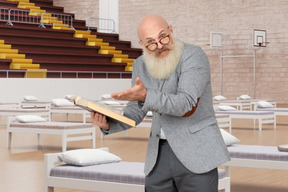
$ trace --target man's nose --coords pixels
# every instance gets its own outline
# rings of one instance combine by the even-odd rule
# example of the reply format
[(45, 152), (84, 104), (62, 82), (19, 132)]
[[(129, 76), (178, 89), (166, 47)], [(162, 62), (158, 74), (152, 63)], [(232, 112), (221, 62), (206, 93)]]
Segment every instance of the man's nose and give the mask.
[(159, 42), (157, 42), (157, 47), (158, 49), (162, 49), (163, 45)]

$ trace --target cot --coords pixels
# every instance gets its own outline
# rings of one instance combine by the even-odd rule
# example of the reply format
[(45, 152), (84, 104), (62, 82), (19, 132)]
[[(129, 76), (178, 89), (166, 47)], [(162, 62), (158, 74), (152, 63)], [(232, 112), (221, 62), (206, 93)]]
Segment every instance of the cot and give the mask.
[(224, 164), (226, 174), (230, 177), (231, 172), (231, 168), (229, 167), (238, 167), (259, 168), (267, 169), (282, 170), (288, 170), (288, 153), (286, 152), (280, 152), (277, 148), (276, 146), (270, 146), (248, 145), (244, 145), (234, 144), (231, 146), (227, 147), (231, 158), (231, 160)]
[(232, 134), (231, 119), (230, 115), (226, 114), (215, 114), (216, 118), (216, 119), (218, 123), (219, 128), (228, 128), (230, 134), (231, 132)]
[(275, 114), (275, 120), (277, 120), (277, 116), (288, 116), (288, 108), (273, 108), (275, 107), (270, 108), (264, 107), (266, 108), (259, 108), (259, 107), (255, 110), (258, 111), (271, 111), (269, 112), (273, 111)]
[(276, 120), (275, 113), (272, 111), (241, 111), (235, 110), (237, 111), (215, 111), (215, 114), (223, 114), (230, 115), (232, 122), (232, 119), (253, 119), (254, 121), (254, 126), (255, 124), (255, 120), (258, 120), (259, 131), (262, 131), (262, 125), (265, 124), (273, 123), (273, 128), (276, 129)]
[(275, 100), (267, 99), (252, 99), (249, 95), (243, 94), (245, 95), (242, 95), (238, 97), (237, 96), (237, 101), (247, 101), (251, 102), (252, 106), (253, 109), (255, 110), (257, 108), (258, 104), (259, 101), (263, 101), (268, 102), (274, 107), (276, 107), (276, 102)]
[(21, 101), (19, 104), (20, 107), (23, 108), (49, 108), (51, 103), (46, 101)]
[(34, 115), (47, 116), (49, 121), (50, 121), (51, 118), (49, 109), (47, 108), (33, 108), (29, 109), (13, 108), (1, 108), (0, 111), (0, 116), (11, 116), (24, 115), (29, 114)]
[(50, 108), (51, 118), (53, 114), (66, 114), (67, 121), (69, 121), (69, 114), (78, 114), (82, 115), (82, 122), (85, 123), (86, 123), (86, 118), (90, 116), (90, 113), (88, 111), (76, 106), (66, 106), (60, 107), (52, 106), (51, 104)]
[(259, 100), (260, 101), (264, 101), (268, 102), (275, 108), (276, 108), (277, 102), (275, 100), (267, 99), (248, 99), (244, 101), (247, 101), (251, 102), (253, 110), (254, 109), (255, 110), (257, 108)]
[(30, 133), (37, 134), (38, 142), (38, 147), (41, 147), (41, 134), (60, 135), (62, 136), (62, 151), (66, 151), (67, 143), (73, 141), (88, 140), (92, 140), (92, 147), (95, 148), (96, 139), (95, 134), (95, 129), (93, 124), (87, 123), (76, 123), (58, 122), (54, 122), (48, 121), (44, 122), (40, 122), (22, 123), (15, 121), (15, 117), (9, 117), (7, 124), (7, 144), (8, 148), (11, 148), (12, 134), (17, 132), (24, 133)]
[(4, 108), (5, 109), (10, 108), (8, 109), (13, 108), (17, 108), (18, 107), (18, 103), (12, 102), (0, 102), (0, 109)]
[(276, 108), (272, 107), (274, 108), (257, 108), (256, 111), (268, 111), (272, 112), (270, 111), (274, 112), (275, 116), (287, 116), (288, 114), (288, 108)]
[(216, 105), (224, 105), (235, 106), (238, 110), (242, 111), (243, 110), (249, 110), (249, 112), (252, 108), (252, 105), (250, 101), (248, 100), (223, 100), (215, 101), (214, 99), (213, 104)]
[[(112, 163), (82, 167), (66, 165), (59, 165), (59, 163), (63, 161), (59, 158), (59, 154), (45, 154), (45, 192), (53, 192), (55, 187), (66, 188), (102, 192), (111, 192), (115, 191), (120, 192), (144, 192), (144, 184), (145, 180), (144, 169), (144, 163), (136, 162), (129, 162), (121, 161), (118, 163)], [(219, 184), (218, 189), (226, 192), (230, 192), (230, 177), (226, 176), (225, 171), (219, 168)]]

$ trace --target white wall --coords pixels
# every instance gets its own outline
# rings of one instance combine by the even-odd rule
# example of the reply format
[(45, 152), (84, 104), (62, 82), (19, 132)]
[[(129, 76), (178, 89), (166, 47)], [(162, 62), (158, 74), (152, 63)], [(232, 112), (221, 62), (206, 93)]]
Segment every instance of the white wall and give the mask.
[(130, 88), (131, 83), (131, 79), (39, 79), (25, 78), (21, 79), (15, 78), (11, 78), (7, 79), (0, 79), (0, 102), (18, 102), (22, 100), (24, 95), (32, 95), (38, 98), (38, 100), (45, 101), (49, 101), (55, 98), (63, 98), (67, 95), (76, 95), (81, 96), (85, 98), (94, 100), (100, 98), (102, 94), (117, 92)]

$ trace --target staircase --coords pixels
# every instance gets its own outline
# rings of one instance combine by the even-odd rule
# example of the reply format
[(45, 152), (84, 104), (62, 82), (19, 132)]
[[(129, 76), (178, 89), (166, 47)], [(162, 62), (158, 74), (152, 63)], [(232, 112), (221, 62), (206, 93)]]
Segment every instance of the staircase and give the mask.
[[(120, 41), (118, 34), (99, 33), (95, 30), (90, 32), (85, 25), (85, 21), (73, 19), (73, 26), (76, 30), (70, 28), (51, 15), (45, 13), (47, 8), (49, 12), (65, 14), (62, 7), (53, 6), (53, 1), (41, 0), (12, 0), (6, 1), (0, 0), (0, 7), (4, 7), (12, 9), (29, 9), (38, 12), (44, 12), (46, 17), (44, 17), (44, 23), (52, 24), (45, 27), (47, 28), (38, 28), (39, 25), (23, 23), (13, 23), (13, 26), (5, 25), (6, 23), (0, 20), (0, 39), (5, 40), (5, 44), (12, 50), (18, 50), (17, 55), (13, 53), (1, 53), (0, 58), (0, 65), (6, 65), (11, 58), (10, 69), (24, 69), (31, 70), (31, 63), (38, 63), (32, 66), (45, 71), (89, 71), (118, 72), (132, 71), (132, 66), (133, 60), (142, 54), (142, 49), (131, 48), (131, 43), (127, 41)], [(24, 62), (22, 66), (15, 65), (15, 61)], [(130, 78), (132, 73), (128, 73), (124, 78)], [(56, 77), (52, 74), (47, 76), (45, 72), (46, 77)], [(120, 75), (113, 75), (114, 78)], [(74, 18), (74, 14), (70, 14)]]

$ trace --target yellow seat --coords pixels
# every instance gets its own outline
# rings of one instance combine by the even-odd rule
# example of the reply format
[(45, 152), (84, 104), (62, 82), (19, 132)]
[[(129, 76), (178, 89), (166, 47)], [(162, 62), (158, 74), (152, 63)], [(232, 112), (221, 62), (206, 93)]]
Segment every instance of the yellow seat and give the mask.
[(16, 58), (23, 59), (27, 56), (24, 54), (15, 54), (11, 53), (13, 54), (7, 53), (2, 54), (4, 53), (0, 54), (0, 58), (3, 59), (11, 59)]
[(131, 66), (126, 66), (125, 69), (125, 71), (133, 71), (133, 67)]
[(113, 46), (101, 46), (101, 49), (104, 50), (115, 50), (117, 48)]
[(115, 56), (112, 60), (112, 62), (121, 63), (126, 63), (130, 62), (130, 63), (134, 61), (134, 59), (126, 58), (115, 58)]
[(40, 64), (34, 64), (20, 63), (14, 64), (16, 63), (12, 64), (12, 62), (9, 67), (11, 69), (38, 69), (40, 68)]
[(27, 69), (27, 72), (25, 74), (25, 78), (47, 78), (47, 69)]
[(99, 54), (122, 54), (122, 51), (120, 50), (106, 50), (100, 49), (99, 52)]
[(0, 47), (0, 52), (3, 53), (16, 54), (18, 53), (18, 50), (16, 49), (1, 49)]
[(88, 46), (97, 46), (104, 47), (102, 46), (108, 47), (109, 45), (109, 43), (104, 42), (106, 43), (102, 42), (93, 42), (87, 41), (86, 44)]
[(33, 60), (32, 62), (32, 59), (20, 59), (14, 58), (16, 59), (12, 59), (12, 63), (11, 64), (23, 63), (28, 64), (32, 64)]

